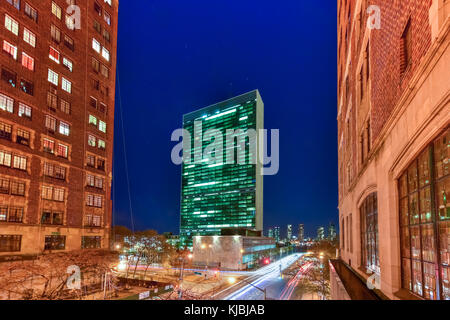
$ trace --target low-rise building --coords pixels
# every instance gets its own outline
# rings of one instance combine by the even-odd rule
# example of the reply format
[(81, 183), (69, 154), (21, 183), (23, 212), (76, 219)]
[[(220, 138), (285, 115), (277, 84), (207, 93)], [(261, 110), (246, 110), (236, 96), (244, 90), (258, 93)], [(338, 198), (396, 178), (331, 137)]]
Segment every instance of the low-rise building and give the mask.
[(277, 252), (275, 241), (273, 238), (262, 237), (258, 236), (236, 235), (222, 235), (220, 236), (195, 236), (193, 239), (193, 263), (198, 267), (219, 268), (222, 270), (244, 270), (255, 267), (260, 264), (266, 264), (271, 261), (271, 257)]

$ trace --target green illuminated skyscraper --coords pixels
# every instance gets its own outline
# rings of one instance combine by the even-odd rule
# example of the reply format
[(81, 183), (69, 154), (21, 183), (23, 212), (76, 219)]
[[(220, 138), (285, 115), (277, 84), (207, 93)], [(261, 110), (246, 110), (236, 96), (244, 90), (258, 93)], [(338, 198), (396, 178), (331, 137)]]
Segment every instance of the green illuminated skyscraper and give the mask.
[[(190, 151), (192, 162), (183, 164), (182, 171), (181, 209), (180, 226), (180, 241), (182, 246), (192, 246), (192, 237), (198, 235), (220, 235), (221, 229), (230, 228), (244, 228), (258, 230), (262, 230), (263, 222), (263, 179), (260, 161), (251, 161), (252, 157), (259, 157), (250, 146), (250, 138), (246, 135), (249, 131), (263, 129), (264, 105), (258, 90), (256, 90), (184, 115), (183, 120), (183, 128), (189, 132), (192, 147)], [(204, 156), (193, 164), (195, 156), (203, 153), (211, 141), (217, 142), (215, 138), (211, 139), (209, 133), (212, 129), (219, 130), (223, 136), (223, 161), (212, 163)], [(240, 133), (230, 141), (226, 137), (227, 130), (240, 130)], [(226, 156), (230, 151), (236, 160), (230, 164)], [(238, 142), (245, 142), (245, 153), (241, 151), (244, 144)], [(194, 137), (201, 132), (201, 138)], [(189, 143), (185, 136), (184, 144)], [(199, 139), (202, 143), (199, 148)]]

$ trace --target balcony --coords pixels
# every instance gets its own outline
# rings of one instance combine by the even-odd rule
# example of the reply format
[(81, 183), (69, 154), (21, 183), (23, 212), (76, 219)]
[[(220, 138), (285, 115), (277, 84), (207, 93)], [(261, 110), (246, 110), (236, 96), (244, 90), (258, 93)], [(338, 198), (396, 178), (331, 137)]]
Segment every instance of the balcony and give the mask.
[(366, 283), (362, 277), (354, 271), (341, 260), (330, 260), (330, 274), (331, 294), (333, 300), (388, 300), (381, 292), (369, 289), (366, 284)]

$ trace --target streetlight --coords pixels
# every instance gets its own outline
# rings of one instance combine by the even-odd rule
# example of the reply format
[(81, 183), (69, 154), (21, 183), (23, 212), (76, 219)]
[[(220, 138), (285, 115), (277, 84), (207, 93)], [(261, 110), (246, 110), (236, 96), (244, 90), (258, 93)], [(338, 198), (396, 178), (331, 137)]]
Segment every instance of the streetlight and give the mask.
[[(264, 300), (267, 300), (267, 295), (266, 288), (262, 289), (256, 286), (250, 282), (244, 279), (240, 280), (248, 284), (258, 290), (262, 292), (263, 292), (264, 296)], [(236, 282), (236, 278), (234, 277), (230, 277), (229, 276), (228, 281), (230, 284), (234, 284)]]
[[(182, 300), (182, 288), (183, 280), (184, 266), (185, 258), (183, 257), (178, 258), (181, 260), (180, 276), (179, 281), (180, 281), (179, 290), (179, 300)], [(193, 255), (192, 254), (188, 254), (188, 259), (192, 259)]]

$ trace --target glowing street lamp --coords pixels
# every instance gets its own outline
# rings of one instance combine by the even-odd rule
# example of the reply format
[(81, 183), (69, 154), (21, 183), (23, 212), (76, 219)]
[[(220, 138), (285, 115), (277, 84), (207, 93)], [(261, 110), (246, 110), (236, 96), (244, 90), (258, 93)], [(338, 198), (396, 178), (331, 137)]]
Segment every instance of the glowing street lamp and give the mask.
[(229, 284), (234, 284), (236, 282), (236, 278), (234, 277), (230, 277), (226, 280), (228, 280)]
[(117, 267), (118, 271), (125, 271), (127, 268), (127, 262), (125, 261), (120, 261), (120, 262)]

